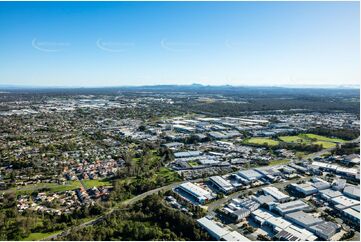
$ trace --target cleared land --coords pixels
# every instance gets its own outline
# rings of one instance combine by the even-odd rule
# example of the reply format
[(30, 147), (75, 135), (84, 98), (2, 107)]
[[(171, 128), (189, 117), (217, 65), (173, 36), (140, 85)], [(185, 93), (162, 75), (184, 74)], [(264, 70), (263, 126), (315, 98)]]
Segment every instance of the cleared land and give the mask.
[(279, 160), (274, 160), (270, 161), (269, 165), (271, 166), (276, 165), (280, 165), (289, 163), (291, 161), (288, 159), (283, 159)]
[(40, 191), (43, 190), (46, 192), (50, 192), (54, 193), (57, 192), (61, 192), (69, 190), (74, 190), (80, 187), (80, 182), (78, 181), (70, 181), (63, 184), (65, 185), (54, 183), (41, 183), (28, 185), (10, 189), (7, 191), (11, 191), (16, 192), (17, 195), (21, 195), (30, 194), (36, 191)]
[(106, 186), (111, 186), (112, 184), (112, 183), (108, 181), (100, 180), (94, 179), (96, 180), (82, 180), (82, 181), (87, 188), (91, 188), (95, 186), (95, 187)]
[(264, 145), (266, 144), (268, 146), (275, 146), (279, 144), (279, 141), (268, 138), (258, 137), (255, 137), (251, 138), (245, 141), (245, 143), (249, 144), (260, 145)]
[(336, 138), (331, 138), (324, 136), (313, 134), (305, 134), (303, 135), (310, 139), (316, 139), (320, 141), (334, 142), (336, 143), (345, 142), (347, 141), (342, 139)]
[(21, 240), (26, 241), (38, 241), (48, 237), (55, 234), (59, 233), (61, 231), (54, 231), (56, 232), (42, 233), (29, 233), (31, 234), (27, 237)]
[(331, 138), (324, 136), (307, 133), (305, 134), (300, 134), (296, 136), (280, 136), (279, 139), (281, 141), (274, 139), (263, 137), (257, 137), (251, 138), (245, 141), (245, 144), (259, 145), (274, 146), (278, 145), (280, 141), (288, 143), (295, 143), (307, 145), (315, 144), (322, 145), (323, 148), (326, 149), (330, 148), (335, 147), (337, 143), (345, 142), (346, 141), (341, 139), (335, 138)]

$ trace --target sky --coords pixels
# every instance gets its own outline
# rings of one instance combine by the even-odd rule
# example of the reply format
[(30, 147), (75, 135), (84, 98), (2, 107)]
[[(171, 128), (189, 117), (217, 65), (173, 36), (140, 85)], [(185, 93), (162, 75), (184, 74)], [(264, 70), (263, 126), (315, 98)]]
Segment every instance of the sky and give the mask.
[(103, 2), (0, 2), (0, 84), (47, 86), (119, 86), (198, 83), (208, 85), (251, 85), (274, 86), (297, 85), (360, 85), (360, 2)]

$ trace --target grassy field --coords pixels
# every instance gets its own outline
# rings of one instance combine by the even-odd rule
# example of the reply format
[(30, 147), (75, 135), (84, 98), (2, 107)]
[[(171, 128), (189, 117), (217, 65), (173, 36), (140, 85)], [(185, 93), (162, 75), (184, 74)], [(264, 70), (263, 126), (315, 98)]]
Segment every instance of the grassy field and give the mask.
[(286, 164), (290, 162), (290, 160), (286, 159), (282, 159), (280, 160), (274, 160), (270, 161), (269, 165), (271, 166), (274, 165), (279, 165)]
[(61, 231), (54, 231), (56, 232), (42, 233), (29, 233), (31, 234), (27, 237), (21, 240), (24, 241), (38, 241), (55, 234)]
[(284, 142), (291, 143), (309, 143), (310, 141), (301, 136), (281, 136), (278, 138)]
[(322, 141), (317, 141), (312, 143), (314, 144), (323, 145), (321, 146), (325, 149), (332, 148), (336, 146), (336, 144), (332, 142)]
[(68, 181), (66, 184), (62, 185), (55, 183), (41, 183), (24, 186), (20, 186), (17, 188), (12, 188), (8, 190), (13, 191), (18, 195), (21, 195), (30, 194), (35, 191), (42, 190), (40, 189), (45, 189), (52, 193), (57, 192), (61, 192), (69, 190), (73, 190), (79, 188), (80, 186), (80, 182), (78, 181)]
[[(324, 136), (313, 134), (307, 133), (305, 134), (300, 134), (296, 136), (281, 136), (280, 135), (279, 140), (283, 142), (290, 143), (296, 143), (308, 145), (309, 144), (316, 144), (321, 145), (325, 149), (332, 148), (336, 146), (336, 143), (344, 142), (346, 141), (341, 139), (335, 138), (331, 138)], [(264, 145), (269, 146), (275, 146), (279, 144), (279, 142), (280, 141), (269, 138), (265, 137), (254, 137), (244, 141), (245, 144), (260, 145), (260, 146)]]
[(87, 188), (91, 188), (95, 186), (95, 187), (106, 186), (111, 186), (112, 184), (111, 182), (102, 180), (94, 179), (96, 180), (82, 180), (82, 181)]
[(200, 165), (195, 161), (189, 161), (188, 164), (193, 167)]
[(324, 136), (312, 134), (306, 133), (308, 134), (300, 134), (297, 136), (280, 136), (279, 139), (285, 142), (292, 143), (314, 144), (322, 145), (323, 148), (326, 149), (335, 147), (337, 143), (341, 142), (345, 142), (345, 140), (335, 138), (331, 138)]
[(306, 137), (310, 139), (315, 139), (319, 141), (333, 142), (336, 143), (345, 142), (345, 140), (337, 138), (331, 138), (324, 136), (313, 134), (309, 134), (309, 133), (307, 134), (302, 134)]
[(150, 179), (156, 179), (160, 177), (164, 178), (167, 182), (172, 182), (179, 181), (181, 180), (178, 174), (175, 172), (167, 168), (163, 167), (159, 169), (160, 170), (153, 175), (155, 176)]
[(245, 141), (246, 143), (250, 144), (259, 145), (263, 145), (265, 144), (269, 146), (275, 146), (279, 144), (279, 141), (270, 139), (271, 138), (256, 137), (252, 137), (254, 138), (251, 138)]

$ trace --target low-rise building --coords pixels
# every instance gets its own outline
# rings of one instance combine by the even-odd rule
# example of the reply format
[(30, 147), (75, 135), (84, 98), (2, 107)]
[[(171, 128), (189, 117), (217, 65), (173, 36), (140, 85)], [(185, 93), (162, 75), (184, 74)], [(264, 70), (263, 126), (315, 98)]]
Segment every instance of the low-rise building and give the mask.
[(219, 241), (249, 241), (249, 239), (245, 237), (241, 234), (236, 231), (230, 231), (229, 228), (224, 225), (220, 223), (218, 223), (213, 220), (206, 217), (197, 220), (197, 223), (205, 230), (215, 239)]
[(207, 201), (212, 199), (213, 198), (212, 194), (208, 191), (190, 182), (186, 182), (178, 186), (177, 188), (185, 192), (193, 197), (196, 201), (200, 203), (204, 203)]
[(344, 188), (343, 193), (347, 196), (354, 199), (360, 200), (360, 187), (351, 185), (349, 185)]
[(289, 196), (280, 191), (275, 187), (270, 187), (272, 186), (268, 187), (262, 188), (262, 191), (266, 194), (264, 195), (269, 195), (273, 197), (279, 202), (284, 202), (289, 200), (290, 198)]
[(209, 181), (218, 189), (224, 193), (230, 193), (234, 188), (231, 183), (226, 180), (220, 176), (212, 176), (214, 177), (210, 177)]
[(324, 240), (330, 240), (332, 236), (336, 234), (340, 229), (340, 228), (337, 224), (330, 222), (325, 221), (323, 222), (310, 227), (309, 230), (319, 237), (320, 238)]
[(292, 225), (290, 226), (276, 234), (275, 237), (276, 238), (281, 241), (313, 241), (317, 240), (317, 236), (315, 235), (311, 232), (303, 228), (301, 228), (297, 226)]
[(308, 213), (306, 213), (302, 211), (296, 211), (298, 212), (289, 213), (285, 215), (285, 218), (295, 224), (308, 229), (310, 227), (318, 224), (323, 222), (323, 220), (312, 215)]
[(309, 210), (310, 208), (311, 207), (301, 200), (294, 200), (296, 201), (292, 201), (280, 204), (276, 204), (276, 205), (272, 207), (272, 211), (273, 210), (277, 212), (283, 216), (289, 213), (300, 211)]
[(318, 192), (318, 189), (311, 185), (311, 183), (304, 183), (298, 184), (295, 183), (291, 184), (291, 186), (295, 191), (303, 195), (304, 196), (308, 196), (314, 194)]

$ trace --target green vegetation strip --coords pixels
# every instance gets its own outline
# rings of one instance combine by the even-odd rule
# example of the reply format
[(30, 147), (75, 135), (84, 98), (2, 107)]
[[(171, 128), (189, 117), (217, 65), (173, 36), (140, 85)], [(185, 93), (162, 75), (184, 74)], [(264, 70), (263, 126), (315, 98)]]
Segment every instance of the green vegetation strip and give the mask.
[(96, 180), (82, 180), (82, 181), (87, 188), (97, 187), (104, 186), (111, 186), (112, 184), (112, 183), (108, 181), (100, 180), (94, 179)]
[[(315, 144), (320, 145), (325, 149), (332, 148), (336, 146), (336, 143), (341, 143), (346, 141), (338, 138), (331, 138), (324, 136), (313, 134), (308, 133), (306, 134), (300, 134), (296, 136), (280, 136), (279, 139), (280, 140), (287, 143), (292, 143), (315, 145)], [(254, 137), (244, 141), (245, 144), (258, 145), (263, 146), (261, 145), (270, 146), (277, 146), (280, 142), (277, 140), (266, 137)]]
[(267, 144), (265, 145), (272, 146), (277, 146), (279, 143), (279, 141), (270, 139), (271, 138), (254, 137), (252, 138), (251, 138), (245, 141), (245, 142), (249, 144), (262, 145)]
[(12, 188), (8, 190), (11, 191), (16, 192), (17, 195), (21, 195), (30, 194), (36, 191), (40, 191), (43, 190), (46, 192), (50, 192), (54, 193), (57, 192), (61, 192), (69, 190), (74, 190), (80, 187), (80, 182), (78, 181), (69, 181), (64, 184), (50, 183), (44, 183), (32, 184), (24, 186), (20, 186), (16, 188)]
[(61, 232), (62, 231), (54, 231), (56, 232), (40, 233), (29, 233), (31, 234), (27, 237), (22, 239), (22, 241), (38, 241)]

